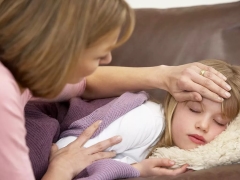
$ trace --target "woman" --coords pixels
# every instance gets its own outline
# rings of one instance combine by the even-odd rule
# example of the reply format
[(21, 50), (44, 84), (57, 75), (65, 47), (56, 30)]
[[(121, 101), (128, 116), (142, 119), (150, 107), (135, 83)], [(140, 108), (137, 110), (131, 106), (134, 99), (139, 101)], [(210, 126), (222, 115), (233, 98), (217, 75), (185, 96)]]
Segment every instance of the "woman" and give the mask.
[[(32, 96), (55, 100), (62, 100), (81, 95), (85, 98), (97, 98), (115, 96), (125, 91), (136, 91), (142, 89), (160, 88), (169, 91), (179, 102), (190, 99), (200, 101), (203, 96), (219, 102), (231, 95), (227, 91), (231, 89), (225, 82), (225, 77), (210, 67), (196, 63), (175, 67), (160, 66), (147, 68), (132, 68), (106, 67), (96, 68), (101, 64), (108, 64), (111, 60), (111, 50), (126, 41), (132, 33), (134, 25), (134, 13), (124, 0), (67, 0), (0, 0), (0, 75), (1, 79), (0, 94), (1, 100), (0, 104), (1, 124), (0, 132), (2, 145), (0, 150), (1, 168), (1, 179), (8, 179), (29, 180), (34, 179), (28, 155), (28, 150), (25, 139), (26, 131), (24, 125), (24, 118), (23, 109), (26, 103)], [(121, 141), (121, 137), (115, 137), (88, 148), (81, 147), (91, 136), (97, 128), (97, 123), (88, 128), (79, 138), (70, 145), (58, 151), (54, 145), (49, 167), (43, 179), (70, 179), (92, 162), (99, 159), (113, 157), (115, 152), (103, 152), (103, 150)], [(204, 77), (198, 74), (203, 71)], [(118, 37), (121, 31), (121, 38)], [(82, 92), (86, 85), (86, 90)], [(54, 99), (60, 93), (59, 97)]]

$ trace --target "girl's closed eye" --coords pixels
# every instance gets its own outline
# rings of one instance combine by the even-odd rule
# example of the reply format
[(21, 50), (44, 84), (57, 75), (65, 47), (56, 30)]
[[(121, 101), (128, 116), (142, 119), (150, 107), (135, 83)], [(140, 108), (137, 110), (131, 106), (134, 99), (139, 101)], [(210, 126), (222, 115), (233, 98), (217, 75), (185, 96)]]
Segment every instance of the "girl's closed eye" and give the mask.
[(214, 120), (215, 123), (220, 126), (226, 126), (226, 124), (218, 122), (217, 120)]
[(213, 118), (214, 122), (218, 125), (221, 126), (225, 126), (229, 123), (228, 122), (225, 118), (220, 118), (216, 117), (218, 118)]
[(190, 112), (197, 113), (202, 113), (203, 111), (203, 109), (200, 103), (198, 102), (193, 102), (189, 101), (187, 104), (187, 106)]
[(190, 111), (194, 113), (201, 113), (201, 110), (199, 109), (193, 108), (189, 108)]

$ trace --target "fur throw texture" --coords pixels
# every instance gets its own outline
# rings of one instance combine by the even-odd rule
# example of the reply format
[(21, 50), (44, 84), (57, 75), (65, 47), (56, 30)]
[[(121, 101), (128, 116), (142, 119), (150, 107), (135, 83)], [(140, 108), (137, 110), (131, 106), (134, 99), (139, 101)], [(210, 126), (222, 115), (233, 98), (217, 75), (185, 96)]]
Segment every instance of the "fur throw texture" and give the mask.
[(214, 140), (207, 144), (190, 150), (184, 150), (177, 147), (163, 148), (156, 148), (150, 158), (168, 158), (176, 162), (173, 168), (177, 168), (185, 164), (189, 165), (188, 169), (198, 170), (210, 168), (216, 166), (232, 164), (236, 163), (240, 163), (240, 113), (237, 118), (228, 125), (227, 129), (217, 136)]

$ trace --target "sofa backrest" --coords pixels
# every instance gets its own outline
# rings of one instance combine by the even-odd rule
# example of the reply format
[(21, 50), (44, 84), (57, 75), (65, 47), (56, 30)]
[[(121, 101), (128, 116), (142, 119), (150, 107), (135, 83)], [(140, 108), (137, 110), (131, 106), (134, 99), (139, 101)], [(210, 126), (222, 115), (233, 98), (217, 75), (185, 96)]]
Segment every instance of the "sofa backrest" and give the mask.
[[(126, 66), (137, 67), (161, 65), (161, 64), (170, 65), (177, 65), (197, 61), (204, 59), (219, 59), (224, 60), (230, 63), (240, 65), (240, 2), (236, 2), (232, 3), (206, 6), (200, 6), (183, 8), (163, 9), (136, 9), (136, 26), (132, 36), (124, 45), (113, 51), (113, 62), (109, 65)], [(153, 90), (151, 93), (155, 98), (162, 100), (164, 95), (162, 91)]]

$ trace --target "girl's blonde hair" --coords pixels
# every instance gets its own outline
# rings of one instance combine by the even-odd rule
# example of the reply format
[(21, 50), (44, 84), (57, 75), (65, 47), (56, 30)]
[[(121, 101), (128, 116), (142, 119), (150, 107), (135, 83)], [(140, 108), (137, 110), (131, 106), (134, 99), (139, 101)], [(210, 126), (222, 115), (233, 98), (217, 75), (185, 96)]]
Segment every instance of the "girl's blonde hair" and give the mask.
[[(231, 87), (232, 88), (230, 92), (231, 93), (231, 97), (227, 99), (226, 98), (222, 104), (222, 111), (225, 116), (232, 120), (236, 118), (240, 110), (240, 66), (231, 65), (225, 62), (226, 61), (216, 60), (211, 59), (209, 60), (203, 60), (199, 62), (214, 68), (215, 69), (222, 74), (227, 77), (227, 81), (226, 81)], [(177, 106), (177, 101), (174, 99), (172, 95), (168, 93), (164, 103), (164, 108), (165, 122), (166, 126), (163, 134), (161, 138), (157, 144), (152, 148), (152, 150), (149, 155), (150, 156), (155, 149), (159, 147), (170, 147), (174, 145), (172, 138), (172, 133), (171, 128), (172, 124), (172, 120), (176, 106)]]
[(84, 50), (94, 45), (111, 33), (119, 28), (122, 28), (121, 37), (115, 47), (125, 42), (130, 36), (134, 28), (134, 12), (124, 0), (0, 0), (0, 60), (11, 72), (18, 83), (23, 88), (28, 88), (34, 96), (50, 98), (57, 96), (65, 85), (78, 65), (80, 59)]

